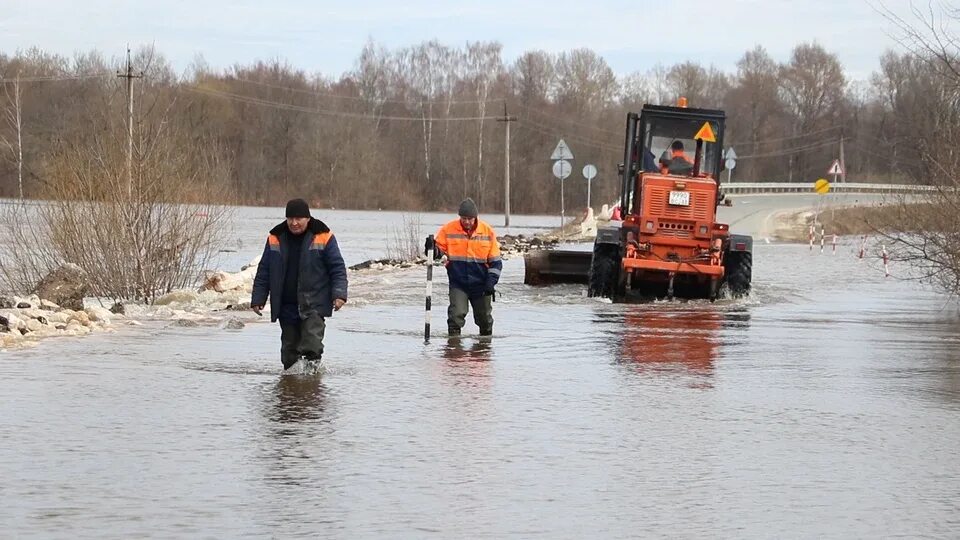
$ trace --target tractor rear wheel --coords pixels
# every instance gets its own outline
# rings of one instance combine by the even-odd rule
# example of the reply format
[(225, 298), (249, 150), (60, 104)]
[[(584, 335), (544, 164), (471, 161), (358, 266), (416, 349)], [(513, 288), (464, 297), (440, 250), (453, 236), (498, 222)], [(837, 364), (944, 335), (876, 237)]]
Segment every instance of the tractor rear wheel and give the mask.
[(737, 298), (747, 295), (750, 291), (752, 278), (752, 253), (744, 251), (731, 251), (726, 253), (725, 261), (724, 262), (726, 275), (725, 280), (730, 297)]
[(596, 297), (613, 298), (619, 284), (620, 264), (620, 258), (613, 247), (599, 247), (594, 250), (589, 274), (588, 297)]

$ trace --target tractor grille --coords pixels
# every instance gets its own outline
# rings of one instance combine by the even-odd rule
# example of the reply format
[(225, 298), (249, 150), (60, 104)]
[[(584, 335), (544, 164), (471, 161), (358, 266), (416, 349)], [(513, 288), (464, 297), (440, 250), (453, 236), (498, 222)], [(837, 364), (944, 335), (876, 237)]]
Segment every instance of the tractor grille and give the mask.
[(663, 218), (689, 219), (691, 220), (706, 221), (710, 220), (710, 212), (713, 202), (709, 191), (690, 190), (691, 197), (690, 206), (672, 206), (667, 203), (671, 189), (663, 186), (651, 186), (648, 192), (650, 197), (649, 208), (655, 216)]
[(691, 230), (670, 229), (660, 228), (656, 233), (661, 237), (667, 237), (682, 238), (686, 239), (691, 238)]

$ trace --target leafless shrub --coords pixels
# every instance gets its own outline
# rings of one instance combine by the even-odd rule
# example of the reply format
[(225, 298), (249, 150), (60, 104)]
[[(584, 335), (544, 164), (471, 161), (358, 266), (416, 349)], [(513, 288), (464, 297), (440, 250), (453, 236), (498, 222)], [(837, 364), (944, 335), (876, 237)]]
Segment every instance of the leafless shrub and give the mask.
[(421, 233), (422, 227), (422, 220), (420, 214), (411, 215), (403, 214), (401, 224), (393, 226), (392, 239), (387, 248), (387, 258), (400, 261), (408, 261), (415, 260), (421, 256), (423, 241)]
[(909, 51), (910, 61), (901, 62), (901, 67), (910, 71), (909, 79), (914, 86), (902, 85), (891, 94), (894, 102), (908, 100), (917, 104), (911, 109), (912, 117), (902, 119), (925, 127), (916, 137), (919, 150), (918, 164), (910, 173), (918, 183), (932, 185), (935, 189), (922, 195), (899, 197), (891, 206), (890, 227), (878, 228), (882, 239), (890, 243), (894, 257), (910, 263), (920, 277), (954, 293), (960, 293), (960, 178), (960, 130), (956, 127), (960, 121), (960, 41), (949, 29), (960, 17), (960, 12), (944, 7), (938, 13), (931, 5), (930, 10), (924, 11), (914, 8), (915, 23), (910, 23), (888, 11), (888, 17), (902, 33), (901, 44)]
[(92, 119), (89, 136), (62, 145), (51, 159), (43, 196), (48, 202), (30, 208), (17, 206), (0, 215), (0, 224), (6, 227), (9, 243), (6, 257), (0, 265), (7, 287), (26, 292), (52, 267), (71, 261), (87, 272), (95, 295), (111, 298), (152, 301), (157, 295), (195, 283), (201, 271), (215, 252), (230, 210), (206, 201), (225, 200), (221, 187), (229, 169), (214, 145), (199, 144), (181, 137), (166, 120), (166, 110), (174, 99), (159, 97), (138, 112), (132, 160), (128, 169), (126, 126), (109, 118)]
[(22, 293), (30, 291), (36, 284), (40, 278), (56, 267), (61, 259), (49, 242), (50, 230), (49, 224), (40, 218), (41, 205), (37, 203), (19, 201), (0, 204), (0, 235), (3, 239), (3, 245), (0, 249), (0, 275), (3, 291), (11, 293)]

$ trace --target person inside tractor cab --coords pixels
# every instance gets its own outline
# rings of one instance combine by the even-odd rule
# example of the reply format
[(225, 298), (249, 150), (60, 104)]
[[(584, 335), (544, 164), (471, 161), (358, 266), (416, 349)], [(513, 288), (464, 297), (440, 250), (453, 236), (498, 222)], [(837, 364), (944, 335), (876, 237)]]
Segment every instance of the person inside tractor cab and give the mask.
[(685, 154), (683, 143), (679, 140), (674, 140), (669, 150), (665, 150), (660, 159), (661, 169), (661, 174), (684, 175), (689, 175), (693, 168), (693, 161)]
[(643, 164), (643, 172), (660, 172), (661, 168), (658, 165), (657, 161), (652, 151), (648, 148), (644, 149)]

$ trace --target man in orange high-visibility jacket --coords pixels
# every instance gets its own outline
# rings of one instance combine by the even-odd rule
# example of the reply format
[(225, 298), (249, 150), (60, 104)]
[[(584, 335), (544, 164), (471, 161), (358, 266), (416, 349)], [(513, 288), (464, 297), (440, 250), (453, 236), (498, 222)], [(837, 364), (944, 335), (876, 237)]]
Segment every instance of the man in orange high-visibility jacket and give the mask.
[(451, 221), (440, 228), (435, 237), (435, 245), (439, 255), (447, 255), (446, 265), (449, 282), (448, 331), (451, 336), (459, 336), (464, 325), (468, 310), (472, 305), (474, 320), (483, 336), (493, 335), (492, 303), (502, 268), (500, 247), (494, 231), (490, 225), (478, 219), (478, 208), (472, 199), (468, 198), (461, 202), (459, 209), (459, 219)]
[(687, 175), (692, 171), (694, 163), (685, 153), (683, 143), (676, 139), (671, 145), (669, 156), (666, 150), (660, 160), (662, 174)]

